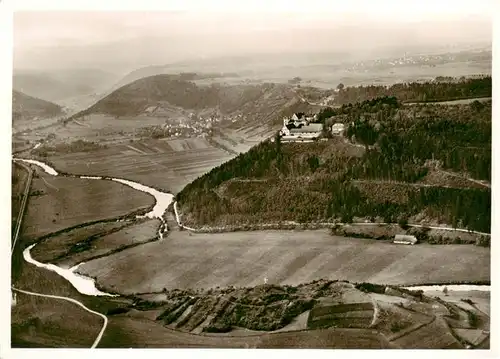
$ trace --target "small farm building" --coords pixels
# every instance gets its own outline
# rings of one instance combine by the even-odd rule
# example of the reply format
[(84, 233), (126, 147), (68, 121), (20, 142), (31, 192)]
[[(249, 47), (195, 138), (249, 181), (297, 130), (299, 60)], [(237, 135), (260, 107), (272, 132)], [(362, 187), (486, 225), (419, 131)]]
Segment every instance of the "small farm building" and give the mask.
[(397, 234), (399, 235), (395, 235), (395, 237), (393, 243), (400, 244), (408, 244), (412, 245), (416, 244), (418, 240), (417, 239), (415, 236), (411, 235), (405, 235)]
[(304, 138), (315, 138), (320, 136), (323, 128), (323, 124), (316, 124), (312, 123), (305, 126), (302, 126), (298, 128), (294, 128), (290, 130), (290, 135), (293, 136)]

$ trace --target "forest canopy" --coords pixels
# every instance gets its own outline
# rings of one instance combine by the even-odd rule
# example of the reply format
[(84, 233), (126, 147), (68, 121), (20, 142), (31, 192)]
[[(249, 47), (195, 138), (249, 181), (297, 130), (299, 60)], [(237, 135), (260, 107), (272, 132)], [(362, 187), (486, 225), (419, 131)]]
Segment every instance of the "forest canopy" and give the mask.
[[(490, 232), (491, 190), (484, 186), (462, 186), (450, 185), (438, 176), (446, 174), (477, 180), (491, 181), (491, 101), (454, 105), (420, 104), (406, 105), (394, 96), (385, 96), (334, 108), (327, 108), (318, 113), (318, 122), (332, 120), (346, 124), (345, 140), (337, 138), (315, 143), (281, 143), (279, 136), (263, 142), (232, 160), (221, 165), (187, 185), (176, 197), (187, 221), (199, 225), (258, 223), (286, 220), (304, 222), (340, 220), (348, 223), (355, 218), (383, 218), (385, 222), (405, 221), (413, 217), (483, 232)], [(365, 191), (359, 185), (360, 181), (378, 186), (376, 191)], [(431, 185), (424, 185), (429, 177), (435, 182)], [(466, 86), (474, 88), (469, 81)]]

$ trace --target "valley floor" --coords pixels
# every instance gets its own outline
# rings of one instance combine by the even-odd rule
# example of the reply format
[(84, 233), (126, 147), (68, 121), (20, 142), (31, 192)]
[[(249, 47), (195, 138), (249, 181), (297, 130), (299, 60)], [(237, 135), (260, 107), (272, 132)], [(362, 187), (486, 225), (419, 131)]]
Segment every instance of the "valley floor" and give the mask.
[[(131, 294), (135, 293), (160, 292), (167, 288), (208, 288), (234, 286), (255, 286), (266, 282), (278, 284), (298, 284), (321, 278), (341, 279), (388, 284), (412, 284), (430, 282), (471, 281), (489, 280), (489, 265), (490, 249), (481, 247), (457, 245), (438, 246), (434, 245), (401, 246), (369, 240), (335, 237), (324, 231), (265, 231), (207, 234), (197, 234), (178, 230), (174, 224), (165, 240), (150, 242), (145, 231), (151, 231), (154, 237), (156, 227), (154, 223), (136, 231), (123, 232), (127, 239), (123, 241), (117, 237), (110, 242), (119, 247), (123, 243), (139, 244), (130, 248), (122, 248), (114, 254), (107, 255), (100, 249), (101, 258), (89, 260), (79, 268), (80, 272), (96, 277), (99, 285), (114, 292)], [(331, 329), (258, 335), (254, 337), (201, 336), (169, 329), (152, 320), (119, 315), (108, 315), (110, 321), (99, 347), (235, 347), (263, 348), (286, 347), (386, 348), (394, 346), (383, 336), (369, 329)], [(62, 335), (52, 327), (65, 328), (61, 323), (71, 324), (57, 313), (58, 303), (42, 300), (43, 306), (32, 299), (28, 301), (19, 295), (19, 306), (12, 308), (16, 325), (14, 345), (60, 346), (61, 342), (52, 337)], [(71, 181), (85, 181), (61, 177), (56, 180), (39, 172), (34, 189), (42, 190), (45, 195), (31, 200), (51, 203), (50, 212), (59, 213), (58, 207), (72, 209), (65, 212), (71, 221), (78, 219), (78, 205), (87, 204), (92, 213), (102, 215), (102, 211), (93, 211), (94, 206), (106, 191), (100, 181), (91, 181), (78, 192), (78, 201), (74, 201), (65, 186)], [(125, 297), (118, 299), (88, 298), (79, 294), (64, 280), (51, 273), (23, 262), (16, 284), (24, 289), (79, 298), (92, 308), (104, 313), (113, 308), (130, 305), (132, 301)], [(72, 346), (87, 346), (99, 330), (98, 318), (87, 318), (87, 313), (83, 312), (77, 315), (83, 319), (76, 324), (75, 339), (68, 338), (66, 344)], [(77, 155), (72, 163), (68, 157), (57, 159), (67, 164), (63, 171), (70, 172), (73, 168), (77, 174), (101, 175), (113, 171), (110, 163), (105, 162), (108, 155), (96, 159), (92, 171), (87, 172)], [(47, 226), (45, 233), (62, 229), (58, 223), (45, 222), (28, 211), (27, 224), (36, 219), (37, 226)], [(118, 215), (138, 209), (137, 203), (130, 202), (118, 211), (117, 203), (109, 203)], [(147, 156), (136, 153), (129, 165), (130, 174), (142, 172), (136, 161)], [(17, 252), (35, 239), (28, 226)], [(71, 250), (60, 260), (74, 264)], [(147, 205), (150, 199), (141, 194), (140, 199)], [(123, 152), (118, 152), (109, 160), (123, 156)], [(122, 195), (118, 192), (112, 195), (119, 199)], [(185, 157), (179, 164), (190, 162)], [(106, 234), (102, 239), (111, 240)], [(474, 266), (479, 262), (485, 265)], [(122, 177), (127, 178), (125, 171)]]

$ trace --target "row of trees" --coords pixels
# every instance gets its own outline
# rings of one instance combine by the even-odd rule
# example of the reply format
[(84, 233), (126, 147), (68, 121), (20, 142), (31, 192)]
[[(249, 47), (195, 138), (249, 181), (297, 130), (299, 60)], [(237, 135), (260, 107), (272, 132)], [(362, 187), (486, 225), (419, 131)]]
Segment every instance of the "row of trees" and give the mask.
[(385, 96), (395, 96), (400, 100), (406, 102), (420, 102), (444, 101), (458, 99), (481, 97), (492, 97), (492, 83), (491, 76), (486, 76), (482, 78), (467, 79), (459, 82), (450, 82), (400, 83), (389, 86), (369, 86), (347, 87), (340, 90), (334, 99), (334, 103), (339, 104), (343, 104), (354, 103)]

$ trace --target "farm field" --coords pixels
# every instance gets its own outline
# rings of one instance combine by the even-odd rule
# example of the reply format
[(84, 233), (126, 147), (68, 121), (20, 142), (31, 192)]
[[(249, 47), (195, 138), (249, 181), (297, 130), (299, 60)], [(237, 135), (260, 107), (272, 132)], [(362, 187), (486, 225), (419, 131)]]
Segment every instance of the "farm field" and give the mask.
[(214, 147), (201, 138), (192, 138), (194, 139), (149, 140), (117, 144), (97, 151), (66, 154), (59, 154), (48, 158), (55, 168), (68, 173), (100, 176), (104, 175), (117, 177), (139, 182), (149, 186), (160, 188), (165, 191), (178, 192), (187, 184), (199, 176), (224, 162), (228, 161), (232, 156), (220, 149)]
[[(90, 261), (80, 267), (78, 271), (96, 278), (100, 285), (122, 293), (137, 293), (158, 292), (166, 288), (207, 288), (233, 286), (255, 286), (263, 283), (265, 278), (272, 284), (298, 284), (321, 278), (385, 284), (408, 284), (457, 281), (477, 281), (490, 279), (489, 248), (459, 245), (428, 245), (406, 246), (368, 240), (335, 237), (323, 230), (313, 231), (261, 231), (211, 234), (190, 234), (186, 232), (172, 232), (166, 241), (149, 243), (102, 258)], [(475, 266), (478, 262), (484, 263), (481, 267)]]
[(23, 226), (23, 236), (27, 238), (35, 238), (70, 227), (93, 221), (115, 218), (141, 209), (146, 209), (154, 204), (154, 198), (147, 194), (143, 193), (121, 184), (109, 181), (83, 179), (58, 176), (56, 177), (46, 174), (37, 168), (37, 175), (33, 180), (29, 201)]
[[(12, 309), (11, 323), (12, 327), (12, 345), (21, 347), (27, 344), (44, 347), (87, 348), (91, 346), (94, 340), (101, 329), (103, 322), (102, 318), (86, 311), (75, 304), (56, 299), (31, 296), (21, 293), (17, 293), (17, 303)], [(78, 318), (78, 326), (74, 324), (75, 318)]]
[(241, 336), (232, 336), (212, 334), (208, 335), (197, 335), (171, 330), (146, 319), (132, 318), (120, 315), (111, 317), (106, 331), (101, 342), (98, 347), (103, 348), (117, 347), (122, 348), (136, 347), (141, 348), (145, 347), (168, 348), (298, 348), (388, 348), (389, 344), (375, 332), (368, 330), (331, 329), (312, 331), (303, 331)]

